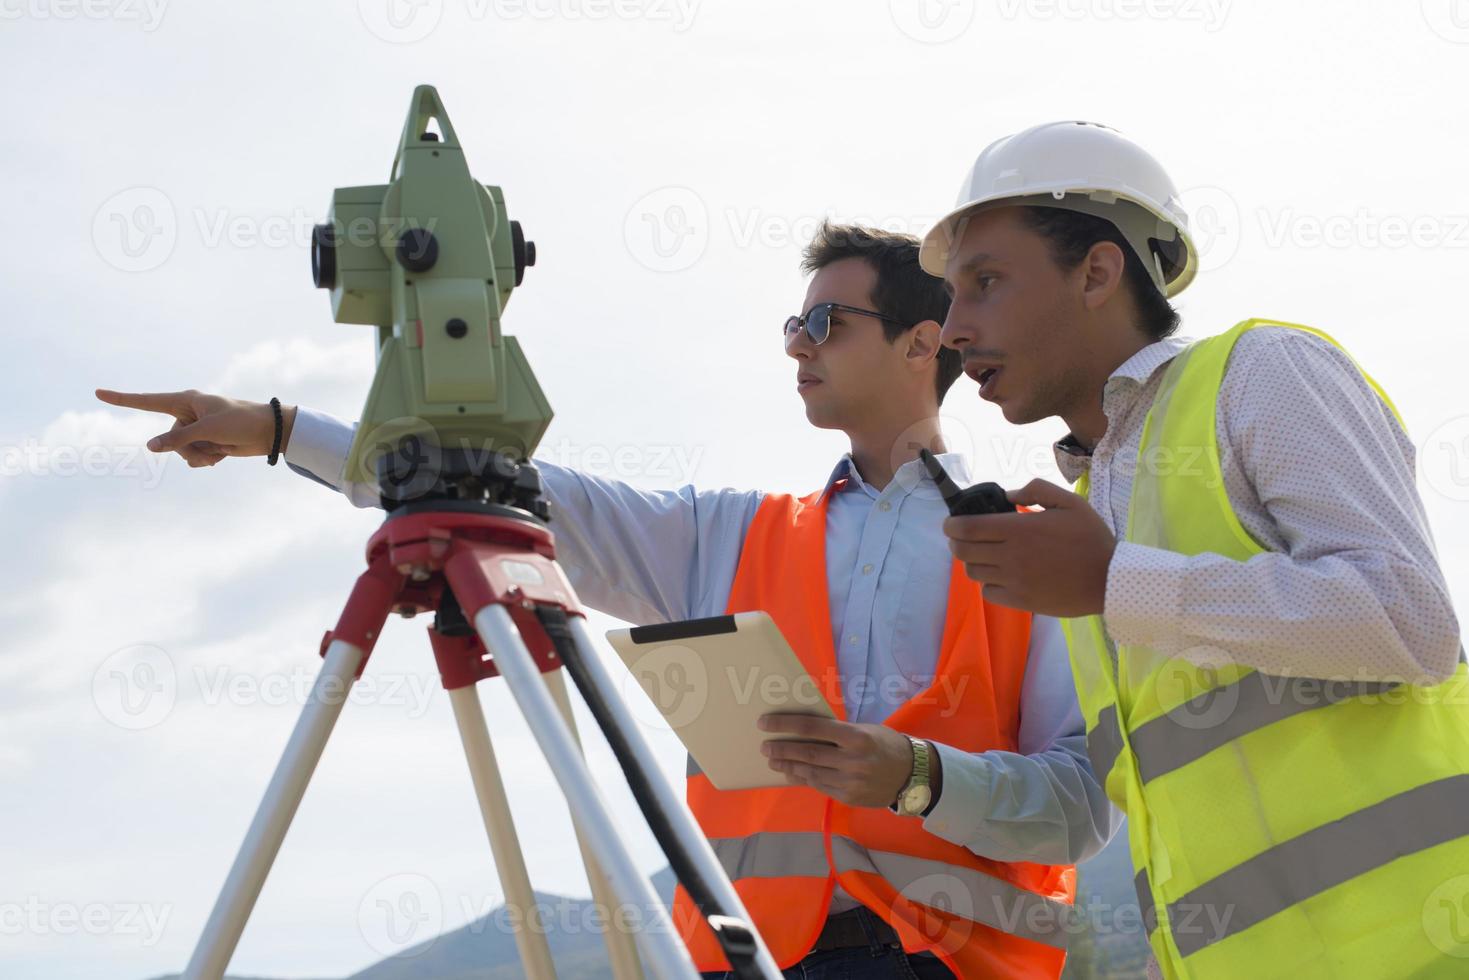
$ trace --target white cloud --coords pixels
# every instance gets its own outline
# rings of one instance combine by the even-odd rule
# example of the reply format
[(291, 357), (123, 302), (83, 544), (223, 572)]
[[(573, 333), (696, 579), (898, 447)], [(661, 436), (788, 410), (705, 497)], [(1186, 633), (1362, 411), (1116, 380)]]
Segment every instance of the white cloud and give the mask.
[(360, 337), (334, 344), (322, 344), (305, 337), (296, 336), (285, 339), (268, 339), (233, 357), (208, 390), (221, 393), (262, 390), (277, 386), (303, 390), (308, 388), (350, 386), (365, 393), (373, 375), (372, 345), (375, 333), (368, 327), (351, 325), (342, 328), (343, 332), (356, 331)]

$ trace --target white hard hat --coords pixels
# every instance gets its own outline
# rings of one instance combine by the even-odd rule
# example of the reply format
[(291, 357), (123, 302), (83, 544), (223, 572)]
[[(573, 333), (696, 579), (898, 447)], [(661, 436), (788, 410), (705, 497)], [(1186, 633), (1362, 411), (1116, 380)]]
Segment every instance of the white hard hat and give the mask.
[(942, 277), (951, 249), (962, 235), (965, 218), (981, 210), (1016, 204), (1053, 207), (1091, 214), (1112, 222), (1140, 257), (1157, 287), (1169, 298), (1186, 288), (1197, 270), (1198, 257), (1175, 186), (1161, 165), (1137, 144), (1110, 127), (1081, 121), (1060, 121), (1036, 126), (993, 142), (979, 155), (961, 187), (956, 207), (927, 232), (921, 245), (920, 264), (928, 273)]

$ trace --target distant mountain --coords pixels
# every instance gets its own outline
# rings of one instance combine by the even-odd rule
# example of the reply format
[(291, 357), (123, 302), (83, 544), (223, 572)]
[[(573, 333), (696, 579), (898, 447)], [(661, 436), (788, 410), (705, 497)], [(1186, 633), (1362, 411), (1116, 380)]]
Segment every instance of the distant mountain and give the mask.
[[(1143, 980), (1148, 948), (1140, 931), (1115, 929), (1118, 909), (1133, 909), (1132, 917), (1121, 916), (1121, 923), (1136, 922), (1136, 899), (1132, 887), (1132, 872), (1124, 829), (1099, 855), (1079, 867), (1078, 906), (1087, 911), (1085, 918), (1094, 928), (1075, 937), (1063, 980)], [(524, 975), (510, 925), (502, 906), (476, 921), (401, 952), (342, 980), (518, 980)], [(557, 911), (546, 932), (559, 980), (612, 980), (600, 932), (590, 928), (555, 930), (556, 922), (593, 923), (591, 899), (535, 892), (537, 904)], [(658, 896), (671, 906), (676, 879), (666, 867), (651, 878)], [(153, 980), (179, 980), (178, 974)], [(225, 980), (253, 980), (231, 975)]]
[[(343, 980), (519, 980), (525, 975), (503, 905), (478, 920), (404, 950)], [(556, 911), (548, 925), (547, 936), (559, 980), (612, 980), (601, 932), (588, 928), (557, 931), (556, 923), (593, 924), (591, 898), (572, 898), (535, 891), (536, 905)], [(664, 868), (651, 878), (654, 889), (667, 906), (672, 903), (676, 880), (670, 869)], [(224, 980), (262, 980), (228, 975)], [(154, 980), (180, 980), (179, 975), (171, 975)]]
[[(351, 980), (514, 980), (523, 976), (519, 955), (502, 906), (479, 920), (404, 951), (347, 978)], [(559, 980), (610, 980), (611, 976), (601, 932), (587, 928), (559, 931), (548, 927), (547, 936)], [(594, 922), (589, 911), (594, 907), (590, 898), (575, 898), (535, 892), (537, 903), (557, 910), (556, 920), (574, 924)], [(671, 870), (665, 867), (651, 878), (656, 892), (667, 906), (672, 903), (676, 880)]]

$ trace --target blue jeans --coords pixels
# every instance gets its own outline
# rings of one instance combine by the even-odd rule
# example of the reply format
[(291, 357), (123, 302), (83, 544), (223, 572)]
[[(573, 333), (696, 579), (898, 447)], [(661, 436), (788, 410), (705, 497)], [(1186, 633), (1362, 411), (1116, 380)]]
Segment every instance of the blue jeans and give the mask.
[[(864, 907), (859, 915), (869, 938), (867, 945), (811, 953), (796, 964), (782, 971), (785, 980), (890, 980), (895, 977), (904, 980), (952, 980), (954, 974), (940, 959), (931, 954), (906, 954), (900, 945), (887, 945), (877, 939), (870, 925), (879, 919)], [(733, 980), (734, 973), (711, 972), (700, 974), (705, 980)]]

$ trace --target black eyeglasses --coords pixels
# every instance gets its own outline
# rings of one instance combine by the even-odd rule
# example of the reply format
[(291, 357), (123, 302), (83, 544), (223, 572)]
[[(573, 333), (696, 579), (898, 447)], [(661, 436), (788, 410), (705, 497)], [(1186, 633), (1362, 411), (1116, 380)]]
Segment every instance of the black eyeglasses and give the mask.
[(904, 322), (879, 312), (831, 302), (815, 304), (805, 315), (788, 317), (784, 325), (783, 334), (787, 344), (803, 327), (812, 344), (819, 345), (828, 338), (830, 330), (830, 318), (833, 311), (837, 311), (873, 317), (893, 323)]

